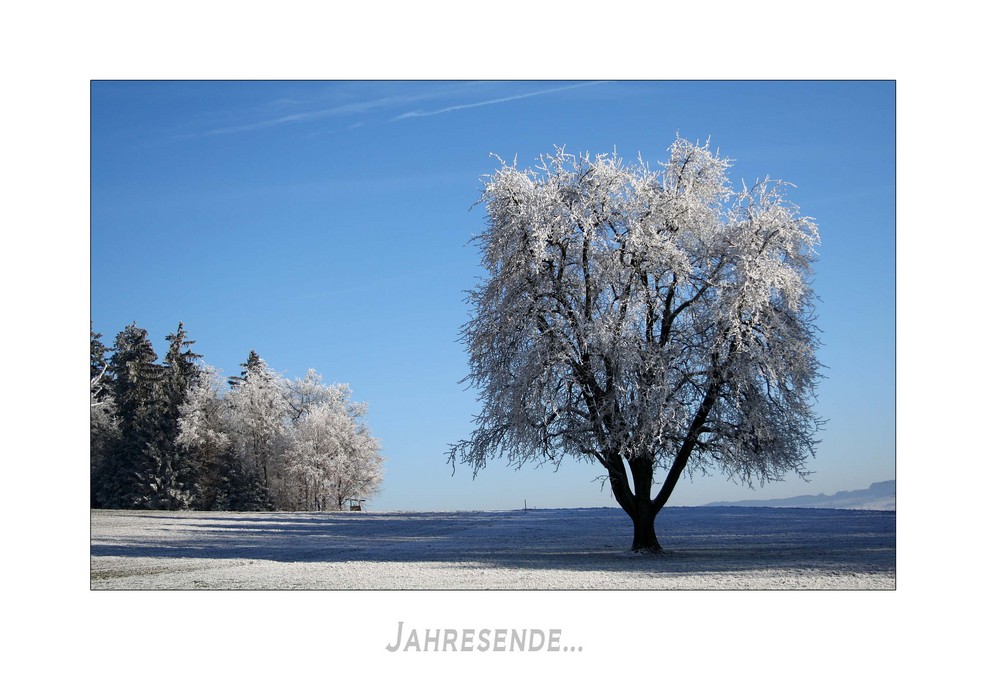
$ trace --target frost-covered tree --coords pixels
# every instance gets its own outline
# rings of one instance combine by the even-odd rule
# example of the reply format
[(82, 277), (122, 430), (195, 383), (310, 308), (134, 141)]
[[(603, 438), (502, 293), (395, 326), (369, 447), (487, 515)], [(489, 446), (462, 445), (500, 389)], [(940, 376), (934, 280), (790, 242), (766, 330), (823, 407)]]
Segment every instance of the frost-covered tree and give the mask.
[(189, 387), (184, 402), (178, 409), (178, 434), (176, 443), (188, 453), (195, 472), (193, 508), (207, 510), (220, 510), (239, 509), (234, 505), (245, 502), (239, 494), (244, 482), (233, 479), (244, 474), (233, 451), (233, 443), (227, 431), (226, 407), (223, 398), (224, 381), (218, 369), (205, 365), (201, 367)]
[(195, 472), (193, 508), (204, 510), (259, 511), (270, 509), (273, 502), (264, 487), (255, 462), (241, 441), (246, 437), (242, 423), (233, 404), (221, 373), (213, 367), (202, 364), (179, 411), (177, 443), (189, 454)]
[(365, 405), (352, 402), (348, 385), (326, 385), (314, 370), (294, 382), (282, 378), (251, 350), (240, 376), (225, 381), (218, 370), (199, 362), (182, 323), (167, 337), (168, 349), (161, 365), (145, 330), (133, 323), (117, 335), (110, 360), (103, 358), (108, 351), (91, 327), (91, 436), (92, 506), (100, 508), (137, 508), (257, 511), (275, 509), (323, 509), (342, 505), (345, 498), (374, 494), (381, 479), (378, 446), (364, 423)]
[(178, 509), (192, 507), (196, 500), (195, 492), (196, 470), (195, 459), (184, 446), (177, 442), (180, 408), (184, 404), (187, 393), (198, 375), (197, 359), (201, 357), (190, 349), (195, 341), (188, 339), (183, 323), (179, 323), (176, 333), (167, 335), (168, 348), (164, 357), (155, 400), (157, 421), (155, 438), (144, 449), (145, 467), (141, 475), (141, 481), (145, 494), (140, 502), (141, 506), (163, 509)]
[(231, 376), (228, 380), (229, 387), (234, 388), (247, 379), (248, 374), (260, 369), (266, 365), (255, 350), (250, 350), (247, 361), (239, 365), (242, 369), (240, 376)]
[(298, 419), (311, 409), (321, 404), (334, 401), (349, 405), (350, 391), (349, 386), (342, 384), (325, 385), (321, 375), (314, 369), (310, 368), (304, 378), (293, 381), (287, 382), (285, 390), (293, 421)]
[(165, 337), (168, 342), (168, 349), (163, 360), (165, 368), (164, 381), (164, 389), (168, 404), (173, 410), (168, 413), (171, 417), (176, 418), (178, 408), (183, 404), (188, 391), (199, 374), (198, 360), (203, 356), (193, 352), (190, 347), (196, 342), (189, 339), (183, 323), (179, 323), (176, 332)]
[(95, 398), (103, 398), (103, 395), (107, 393), (107, 387), (109, 382), (109, 378), (107, 374), (108, 366), (106, 355), (109, 350), (101, 340), (102, 334), (98, 333), (93, 330), (93, 324), (91, 321), (90, 353), (91, 357), (90, 364), (91, 390)]
[(252, 351), (243, 375), (235, 381), (235, 386), (225, 395), (226, 413), (229, 419), (228, 429), (237, 454), (259, 479), (265, 493), (270, 493), (275, 466), (279, 461), (285, 439), (287, 421), (291, 414), (291, 409), (285, 395), (284, 380)]
[[(503, 164), (487, 182), (481, 200), (487, 211), (487, 228), (478, 238), (487, 277), (468, 297), (474, 311), (462, 334), (470, 354), (469, 382), (479, 390), (482, 409), (471, 437), (452, 446), (451, 457), (481, 470), (490, 458), (505, 457), (513, 464), (560, 462), (567, 456), (600, 464), (615, 498), (634, 523), (632, 550), (660, 551), (653, 523), (683, 474), (716, 468), (732, 479), (747, 483), (779, 480), (788, 472), (805, 474), (804, 463), (814, 453), (820, 422), (811, 409), (818, 372), (810, 269), (819, 240), (816, 226), (785, 199), (783, 183), (766, 179), (734, 190), (727, 178), (730, 162), (701, 145), (677, 139), (666, 162), (654, 168), (642, 163), (627, 165), (614, 155), (574, 156), (560, 150), (542, 158), (534, 171)], [(658, 487), (653, 478), (657, 470), (666, 473)]]
[(323, 386), (317, 373), (311, 370), (306, 379), (289, 385), (289, 391), (296, 394), (295, 417), (291, 420), (283, 462), (284, 491), (282, 509), (342, 510), (347, 498), (367, 498), (378, 492), (382, 480), (380, 446), (379, 441), (373, 437), (364, 421), (366, 406), (349, 401), (350, 392), (346, 385)]
[(196, 370), (193, 360), (197, 357), (188, 348), (194, 342), (187, 339), (182, 323), (177, 333), (166, 337), (170, 343), (163, 365), (157, 363), (157, 356), (146, 331), (133, 323), (117, 335), (110, 360), (103, 357), (108, 350), (100, 341), (101, 335), (91, 330), (91, 426), (92, 502), (95, 506), (110, 507), (182, 508), (191, 505), (194, 474), (190, 459), (176, 443), (178, 410)]
[(108, 348), (100, 341), (101, 335), (91, 329), (90, 431), (91, 503), (94, 507), (102, 507), (102, 498), (107, 493), (108, 485), (107, 477), (109, 473), (113, 456), (121, 441), (120, 429), (113, 398), (110, 393), (111, 380), (108, 372), (109, 366), (105, 358)]
[(108, 364), (105, 358), (108, 349), (100, 340), (101, 334), (94, 332), (91, 326), (90, 400), (92, 448), (95, 434), (111, 425), (114, 418), (114, 402), (110, 394), (110, 377), (108, 373)]
[(110, 362), (110, 373), (113, 379), (112, 390), (117, 407), (124, 424), (144, 431), (155, 424), (155, 408), (163, 375), (163, 368), (156, 363), (158, 358), (146, 330), (132, 323), (120, 332), (116, 337)]
[(380, 492), (383, 478), (382, 465), (385, 459), (381, 454), (381, 442), (373, 436), (363, 418), (367, 406), (355, 405), (348, 415), (353, 424), (344, 437), (334, 470), (326, 485), (326, 489), (331, 496), (338, 510), (343, 510), (346, 502), (349, 498), (368, 499)]
[(222, 393), (222, 376), (212, 367), (203, 367), (180, 410), (178, 443), (195, 456), (198, 468), (197, 507), (204, 509), (261, 510), (321, 510), (341, 508), (348, 497), (367, 497), (377, 492), (381, 479), (379, 445), (365, 425), (366, 405), (350, 401), (351, 391), (345, 384), (325, 385), (320, 375), (310, 368), (305, 378), (291, 381), (282, 378), (258, 357), (228, 392)]

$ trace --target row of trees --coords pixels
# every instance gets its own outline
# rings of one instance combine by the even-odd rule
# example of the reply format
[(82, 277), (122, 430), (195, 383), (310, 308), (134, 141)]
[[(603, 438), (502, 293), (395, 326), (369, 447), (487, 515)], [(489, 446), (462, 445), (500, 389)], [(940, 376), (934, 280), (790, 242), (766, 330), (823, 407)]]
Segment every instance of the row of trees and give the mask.
[(340, 510), (350, 498), (365, 498), (377, 492), (382, 481), (380, 446), (365, 423), (366, 404), (351, 401), (348, 385), (326, 384), (312, 368), (304, 378), (292, 381), (282, 377), (252, 350), (240, 375), (224, 379), (219, 370), (200, 361), (182, 324), (166, 338), (169, 348), (160, 363), (146, 331), (133, 323), (118, 334), (110, 349), (91, 328), (91, 504), (97, 508), (196, 509), (209, 510)]

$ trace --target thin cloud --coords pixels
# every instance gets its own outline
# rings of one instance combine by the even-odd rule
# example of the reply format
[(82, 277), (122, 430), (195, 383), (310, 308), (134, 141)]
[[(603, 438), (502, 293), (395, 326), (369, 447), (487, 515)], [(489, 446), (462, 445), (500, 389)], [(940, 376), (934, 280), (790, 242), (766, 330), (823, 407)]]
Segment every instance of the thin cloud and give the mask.
[(476, 102), (451, 106), (437, 110), (429, 111), (416, 110), (405, 113), (396, 117), (391, 121), (397, 121), (410, 118), (427, 117), (462, 110), (479, 107), (499, 104), (532, 97), (551, 94), (574, 89), (601, 84), (607, 81), (594, 81), (522, 94)]
[(295, 113), (245, 124), (231, 126), (215, 129), (205, 132), (206, 135), (218, 135), (250, 131), (288, 124), (313, 121), (330, 117), (363, 113), (382, 108), (407, 104), (426, 97), (420, 96), (411, 97), (387, 97), (368, 101), (356, 102), (317, 110)]
[[(362, 115), (388, 109), (409, 106), (419, 102), (457, 94), (454, 89), (434, 88), (411, 94), (391, 96), (362, 101), (358, 101), (310, 110), (304, 110), (244, 123), (221, 126), (198, 133), (183, 134), (174, 138), (187, 138), (224, 135), (248, 132), (287, 125), (312, 122), (329, 118)], [(605, 81), (591, 81), (543, 90), (463, 104), (454, 105), (430, 111), (413, 110), (387, 120), (393, 122), (409, 118), (427, 117), (462, 110), (498, 104), (601, 84)], [(363, 126), (372, 120), (356, 120), (348, 128), (353, 129)], [(280, 103), (287, 104), (303, 103), (284, 98)]]

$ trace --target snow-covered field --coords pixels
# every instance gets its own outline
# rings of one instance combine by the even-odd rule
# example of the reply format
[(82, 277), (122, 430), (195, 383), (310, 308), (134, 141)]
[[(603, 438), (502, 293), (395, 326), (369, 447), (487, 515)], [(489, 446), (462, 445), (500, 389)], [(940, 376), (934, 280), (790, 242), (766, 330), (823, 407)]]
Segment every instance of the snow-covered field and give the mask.
[(93, 589), (802, 589), (895, 589), (895, 511), (724, 507), (666, 508), (657, 518), (657, 531), (665, 556), (630, 555), (631, 523), (622, 510), (605, 508), (483, 512), (255, 513), (93, 511), (91, 519), (91, 584)]

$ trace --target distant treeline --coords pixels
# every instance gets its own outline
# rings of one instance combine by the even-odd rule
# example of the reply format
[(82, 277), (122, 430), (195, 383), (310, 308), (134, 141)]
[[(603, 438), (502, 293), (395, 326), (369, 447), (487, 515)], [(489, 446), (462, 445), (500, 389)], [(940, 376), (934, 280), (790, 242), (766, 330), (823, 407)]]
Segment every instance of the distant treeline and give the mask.
[(350, 401), (350, 388), (342, 384), (326, 385), (312, 368), (303, 379), (291, 381), (274, 372), (258, 354), (251, 350), (239, 376), (224, 379), (219, 371), (201, 361), (182, 323), (166, 339), (168, 348), (161, 362), (145, 330), (133, 323), (117, 334), (110, 349), (101, 342), (102, 335), (91, 330), (91, 506), (97, 508), (233, 510), (342, 510), (350, 499), (363, 499), (377, 492), (382, 481), (380, 446), (365, 423), (366, 405)]

